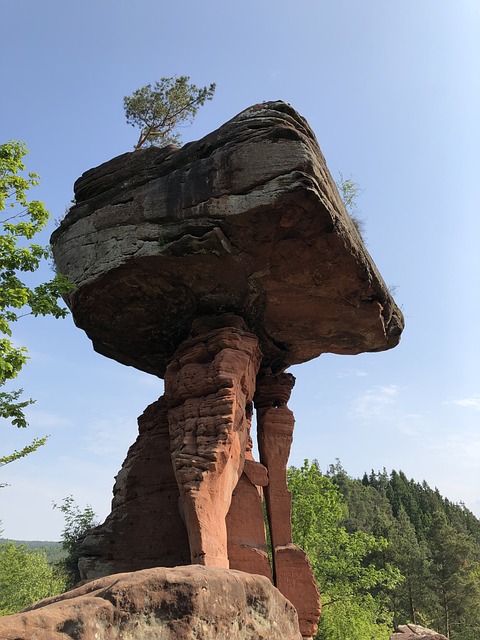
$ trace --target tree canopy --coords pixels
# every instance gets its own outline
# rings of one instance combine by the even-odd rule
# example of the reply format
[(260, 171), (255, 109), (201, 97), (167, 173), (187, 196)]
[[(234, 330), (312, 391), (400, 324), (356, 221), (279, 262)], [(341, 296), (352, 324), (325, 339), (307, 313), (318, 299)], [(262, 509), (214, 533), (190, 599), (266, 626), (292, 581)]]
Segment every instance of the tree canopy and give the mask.
[(430, 488), (426, 482), (418, 483), (408, 479), (402, 471), (365, 473), (361, 480), (350, 477), (338, 461), (323, 475), (317, 462), (305, 462), (301, 468), (291, 467), (288, 471), (289, 487), (292, 494), (292, 523), (294, 542), (305, 549), (310, 560), (322, 597), (323, 609), (316, 640), (387, 640), (398, 625), (413, 623), (434, 629), (452, 640), (477, 640), (480, 636), (480, 522), (463, 504), (455, 505)]
[[(21, 275), (37, 271), (43, 261), (50, 258), (50, 249), (30, 240), (45, 227), (50, 216), (42, 201), (27, 199), (27, 191), (40, 183), (37, 173), (27, 172), (23, 159), (28, 152), (24, 142), (10, 141), (0, 145), (0, 333), (0, 388), (16, 377), (28, 359), (26, 348), (14, 344), (12, 325), (24, 315), (51, 315), (57, 318), (64, 317), (68, 311), (58, 304), (58, 298), (71, 287), (66, 279), (58, 274), (48, 281), (32, 287), (23, 280)], [(19, 428), (27, 426), (24, 410), (34, 400), (21, 398), (22, 389), (8, 391), (1, 389), (0, 394), (0, 417)], [(34, 451), (45, 442), (45, 438), (36, 438), (26, 447), (0, 457), (0, 467)]]
[(98, 524), (96, 517), (91, 505), (87, 505), (82, 511), (72, 496), (68, 496), (63, 499), (62, 504), (54, 504), (53, 507), (60, 510), (64, 517), (64, 528), (62, 532), (62, 548), (66, 554), (64, 558), (59, 564), (65, 575), (66, 585), (70, 588), (80, 581), (80, 574), (78, 565), (78, 561), (80, 556), (79, 546), (82, 539), (92, 528)]
[(146, 145), (164, 146), (170, 143), (176, 144), (180, 141), (180, 134), (174, 130), (184, 122), (192, 122), (199, 108), (208, 100), (212, 100), (216, 87), (215, 82), (202, 88), (189, 83), (190, 78), (185, 76), (167, 78), (163, 77), (153, 85), (149, 84), (134, 91), (132, 95), (124, 98), (124, 106), (127, 123), (140, 128), (140, 135), (135, 147), (135, 151)]
[(453, 640), (475, 640), (480, 637), (480, 521), (462, 504), (457, 505), (442, 497), (437, 489), (431, 489), (426, 482), (419, 483), (408, 479), (402, 471), (364, 473), (362, 480), (351, 479), (338, 464), (330, 468), (328, 475), (340, 490), (347, 503), (347, 514), (343, 522), (351, 533), (360, 531), (372, 535), (385, 537), (389, 543), (385, 550), (376, 556), (377, 567), (384, 563), (396, 567), (404, 578), (384, 594), (389, 611), (393, 614), (394, 625), (413, 623), (432, 628)]
[(7, 542), (0, 545), (0, 616), (12, 614), (17, 612), (36, 601), (46, 597), (58, 594), (65, 590), (66, 584), (64, 576), (48, 563), (45, 552), (41, 550), (32, 551), (25, 545), (18, 546), (12, 542)]
[(339, 489), (331, 479), (322, 473), (316, 461), (305, 461), (301, 468), (289, 467), (288, 472), (288, 482), (292, 497), (292, 527), (294, 543), (303, 548), (309, 557), (322, 599), (322, 614), (316, 638), (323, 640), (336, 640), (372, 638), (376, 640), (388, 640), (393, 624), (392, 615), (388, 608), (383, 593), (395, 587), (401, 580), (400, 572), (391, 565), (378, 562), (375, 555), (383, 552), (388, 544), (385, 539), (359, 531), (348, 533), (342, 523), (348, 513), (348, 506)]

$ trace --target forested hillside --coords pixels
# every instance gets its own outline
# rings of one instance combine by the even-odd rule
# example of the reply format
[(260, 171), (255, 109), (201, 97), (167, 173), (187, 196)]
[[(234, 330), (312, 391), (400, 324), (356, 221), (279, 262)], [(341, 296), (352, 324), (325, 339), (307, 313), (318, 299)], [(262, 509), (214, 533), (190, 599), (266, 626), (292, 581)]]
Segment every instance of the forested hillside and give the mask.
[[(433, 628), (453, 640), (480, 640), (480, 521), (462, 504), (454, 504), (426, 484), (409, 480), (402, 471), (365, 473), (361, 479), (351, 478), (338, 462), (322, 473), (317, 462), (305, 462), (301, 468), (290, 467), (288, 477), (293, 503), (292, 522), (294, 542), (307, 551), (322, 595), (323, 611), (317, 636), (318, 640), (388, 640), (397, 625), (411, 623)], [(91, 525), (91, 508), (81, 511), (69, 502), (66, 508), (67, 523), (63, 535), (63, 549), (56, 543), (32, 543), (18, 547), (11, 542), (0, 543), (0, 615), (11, 613), (42, 597), (64, 590), (69, 583), (65, 575), (65, 561), (59, 563), (59, 551), (63, 556), (68, 549), (73, 562), (75, 541), (84, 529)], [(30, 548), (42, 545), (42, 550)]]
[(323, 473), (316, 462), (306, 462), (301, 469), (289, 468), (289, 481), (293, 499), (293, 525), (295, 541), (308, 551), (322, 594), (324, 608), (318, 636), (323, 640), (380, 640), (388, 637), (394, 626), (411, 622), (435, 629), (453, 640), (478, 640), (480, 636), (480, 521), (462, 504), (454, 504), (426, 484), (409, 480), (402, 471), (365, 473), (362, 479), (351, 478), (338, 462)]

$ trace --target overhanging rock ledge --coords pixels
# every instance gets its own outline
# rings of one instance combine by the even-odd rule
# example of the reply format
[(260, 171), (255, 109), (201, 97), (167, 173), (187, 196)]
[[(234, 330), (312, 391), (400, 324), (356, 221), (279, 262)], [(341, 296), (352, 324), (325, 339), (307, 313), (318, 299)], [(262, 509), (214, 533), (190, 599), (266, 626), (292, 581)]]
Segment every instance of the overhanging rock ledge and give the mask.
[(251, 330), (260, 338), (265, 365), (277, 372), (325, 353), (350, 354), (389, 349), (398, 343), (404, 320), (364, 245), (341, 200), (314, 135), (307, 122), (291, 107), (281, 101), (252, 106), (207, 136), (183, 147), (149, 148), (125, 154), (85, 173), (75, 184), (75, 204), (51, 238), (57, 269), (71, 278), (77, 289), (67, 298), (77, 325), (85, 330), (99, 353), (162, 377), (177, 345), (189, 335), (193, 321), (197, 316), (232, 312), (242, 316)]

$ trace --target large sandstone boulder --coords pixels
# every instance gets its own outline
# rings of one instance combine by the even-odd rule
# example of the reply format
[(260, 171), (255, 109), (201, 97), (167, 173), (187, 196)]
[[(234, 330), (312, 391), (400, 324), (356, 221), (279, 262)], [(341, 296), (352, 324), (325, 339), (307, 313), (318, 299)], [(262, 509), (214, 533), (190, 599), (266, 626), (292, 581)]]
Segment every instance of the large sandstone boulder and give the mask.
[(264, 576), (254, 576), (240, 572), (194, 566), (177, 568), (160, 568), (108, 576), (94, 581), (60, 596), (41, 601), (26, 611), (15, 615), (0, 618), (0, 639), (5, 640), (117, 640), (190, 640), (194, 638), (205, 640), (301, 640), (295, 609)]
[(404, 321), (343, 205), (313, 133), (305, 119), (284, 102), (271, 102), (252, 106), (206, 137), (181, 147), (149, 148), (121, 155), (85, 173), (75, 184), (75, 204), (51, 238), (57, 268), (72, 279), (76, 287), (68, 299), (76, 324), (87, 332), (97, 352), (162, 377), (178, 345), (189, 335), (195, 317), (229, 312), (241, 315), (252, 332), (259, 336), (264, 366), (279, 371), (324, 353), (351, 354), (388, 349), (397, 345)]

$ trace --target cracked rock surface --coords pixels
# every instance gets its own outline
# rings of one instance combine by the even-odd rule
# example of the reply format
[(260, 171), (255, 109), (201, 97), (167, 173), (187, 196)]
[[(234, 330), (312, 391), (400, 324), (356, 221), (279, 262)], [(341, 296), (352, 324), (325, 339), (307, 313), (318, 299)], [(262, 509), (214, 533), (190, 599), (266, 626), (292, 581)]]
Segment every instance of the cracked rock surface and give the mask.
[(285, 102), (269, 102), (250, 107), (206, 137), (181, 147), (149, 148), (121, 155), (87, 172), (75, 183), (75, 203), (52, 237), (56, 266), (77, 285), (67, 300), (77, 325), (86, 331), (98, 353), (162, 377), (178, 345), (189, 336), (192, 323), (197, 316), (230, 313), (241, 315), (252, 332), (258, 336), (264, 359), (262, 365), (276, 372), (326, 353), (348, 354), (389, 349), (397, 345), (404, 322), (401, 315), (342, 203), (314, 135), (307, 122)]

